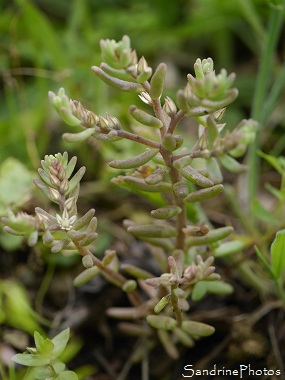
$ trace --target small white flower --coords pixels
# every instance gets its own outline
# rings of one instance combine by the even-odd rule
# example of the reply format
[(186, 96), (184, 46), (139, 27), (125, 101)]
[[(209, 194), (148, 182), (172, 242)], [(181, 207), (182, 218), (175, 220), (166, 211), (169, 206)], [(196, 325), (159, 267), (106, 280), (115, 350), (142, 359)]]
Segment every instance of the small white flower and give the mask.
[(149, 105), (152, 105), (152, 100), (150, 96), (147, 92), (142, 92), (142, 93), (138, 95), (141, 100), (145, 103)]
[(65, 208), (63, 212), (62, 217), (60, 215), (56, 214), (56, 219), (61, 229), (67, 231), (71, 230), (76, 220), (76, 215), (69, 217), (67, 209)]

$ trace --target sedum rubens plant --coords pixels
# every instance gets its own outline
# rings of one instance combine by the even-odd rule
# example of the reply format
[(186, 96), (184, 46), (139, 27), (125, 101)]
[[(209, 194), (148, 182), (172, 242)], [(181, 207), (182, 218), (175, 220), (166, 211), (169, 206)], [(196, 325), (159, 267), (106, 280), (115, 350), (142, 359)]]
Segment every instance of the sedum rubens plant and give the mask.
[[(195, 76), (188, 74), (186, 87), (177, 91), (176, 102), (167, 96), (163, 99), (164, 84), (167, 68), (163, 62), (153, 71), (143, 56), (138, 60), (136, 52), (130, 48), (130, 39), (125, 35), (121, 41), (107, 40), (101, 41), (103, 64), (91, 68), (95, 74), (106, 83), (123, 91), (137, 92), (141, 100), (150, 108), (149, 113), (132, 104), (129, 109), (130, 114), (140, 127), (139, 133), (124, 130), (117, 118), (109, 114), (102, 116), (84, 108), (80, 102), (68, 98), (62, 87), (57, 94), (49, 93), (51, 104), (68, 125), (81, 127), (82, 131), (75, 133), (64, 133), (63, 138), (68, 142), (82, 142), (91, 137), (103, 141), (115, 142), (124, 139), (132, 141), (144, 147), (145, 151), (135, 156), (109, 162), (110, 167), (128, 172), (113, 179), (113, 183), (140, 194), (157, 193), (161, 198), (160, 207), (151, 211), (152, 223), (143, 225), (127, 220), (123, 223), (129, 233), (147, 243), (158, 260), (162, 274), (157, 277), (143, 269), (129, 264), (121, 265), (115, 251), (107, 250), (101, 261), (94, 253), (97, 223), (94, 208), (79, 218), (76, 206), (79, 193), (79, 183), (85, 171), (81, 168), (70, 180), (77, 159), (73, 157), (69, 162), (67, 153), (44, 157), (39, 174), (41, 178), (33, 182), (59, 207), (60, 213), (53, 215), (37, 207), (35, 216), (9, 214), (5, 219), (7, 231), (15, 234), (28, 235), (29, 244), (35, 244), (39, 234), (54, 253), (64, 250), (77, 250), (82, 256), (85, 269), (74, 281), (76, 286), (82, 285), (100, 273), (111, 282), (127, 293), (132, 306), (125, 308), (113, 307), (108, 310), (108, 316), (131, 321), (119, 323), (120, 328), (131, 335), (144, 336), (150, 343), (143, 348), (151, 349), (157, 336), (170, 357), (177, 358), (179, 354), (175, 343), (179, 342), (189, 347), (193, 346), (195, 337), (212, 335), (214, 328), (204, 323), (191, 321), (187, 312), (189, 308), (189, 296), (198, 301), (207, 291), (217, 289), (225, 293), (232, 289), (221, 281), (213, 265), (215, 255), (225, 254), (227, 250), (242, 249), (240, 242), (221, 243), (234, 231), (231, 225), (214, 229), (198, 206), (200, 202), (213, 198), (223, 191), (223, 178), (220, 165), (237, 174), (247, 169), (235, 159), (242, 156), (254, 138), (257, 125), (253, 120), (244, 120), (231, 132), (224, 132), (225, 124), (220, 123), (226, 107), (237, 98), (238, 92), (235, 88), (230, 88), (236, 76), (223, 70), (219, 74), (215, 73), (212, 59), (197, 60), (194, 66)], [(185, 117), (196, 121), (198, 126), (198, 139), (190, 148), (189, 141), (184, 142), (183, 136), (176, 133), (176, 128)], [(145, 128), (145, 135), (141, 129), (142, 124)], [(143, 291), (149, 298), (142, 296)]]

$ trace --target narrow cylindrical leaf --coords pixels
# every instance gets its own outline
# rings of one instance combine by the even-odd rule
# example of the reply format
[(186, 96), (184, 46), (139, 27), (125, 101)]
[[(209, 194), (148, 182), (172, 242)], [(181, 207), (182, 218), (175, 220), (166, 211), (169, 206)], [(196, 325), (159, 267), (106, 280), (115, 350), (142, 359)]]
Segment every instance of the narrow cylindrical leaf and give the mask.
[(95, 131), (95, 129), (93, 128), (88, 128), (81, 132), (77, 133), (64, 133), (62, 137), (64, 141), (68, 142), (69, 143), (74, 143), (83, 142), (89, 138)]
[(196, 170), (194, 169), (189, 165), (181, 169), (179, 169), (179, 171), (183, 177), (203, 188), (208, 187), (214, 186), (214, 185), (213, 181), (208, 178), (204, 176)]
[(71, 126), (78, 126), (81, 124), (81, 120), (74, 116), (71, 112), (70, 107), (66, 108), (68, 107), (61, 106), (58, 112), (61, 117), (65, 123)]
[(177, 105), (182, 111), (187, 112), (191, 109), (190, 108), (187, 102), (187, 100), (184, 91), (181, 89), (180, 88), (177, 92), (176, 99)]
[(174, 167), (179, 170), (180, 169), (184, 168), (186, 166), (191, 164), (193, 160), (189, 155), (185, 156), (184, 156), (174, 161), (173, 164)]
[(192, 192), (185, 198), (184, 197), (184, 201), (189, 202), (198, 202), (210, 199), (221, 193), (223, 189), (223, 185), (219, 184), (221, 185), (215, 185), (211, 187)]
[(179, 358), (179, 352), (172, 340), (170, 334), (166, 331), (159, 329), (157, 332), (158, 337), (163, 347), (166, 352), (171, 358), (175, 360)]
[(102, 263), (105, 267), (106, 266), (110, 265), (112, 261), (117, 259), (117, 255), (115, 250), (106, 250), (105, 253), (104, 257), (102, 261)]
[(52, 245), (51, 252), (56, 253), (60, 252), (61, 251), (69, 244), (71, 240), (68, 238), (64, 239), (63, 239), (59, 241), (54, 241), (56, 242)]
[[(207, 281), (198, 281), (194, 286), (191, 293), (191, 297), (194, 302), (200, 301), (207, 293), (208, 289), (208, 285)], [(212, 285), (211, 283), (210, 285)]]
[(243, 172), (247, 170), (247, 166), (239, 163), (239, 162), (232, 157), (226, 154), (224, 154), (218, 157), (221, 163), (225, 168), (231, 172), (238, 174)]
[(195, 343), (193, 339), (186, 333), (180, 328), (178, 327), (176, 327), (173, 331), (175, 335), (182, 344), (187, 347), (193, 347)]
[(137, 69), (138, 75), (136, 79), (136, 80), (138, 83), (142, 83), (146, 81), (151, 77), (152, 73), (152, 68), (148, 66), (147, 62), (143, 56), (139, 61), (137, 65)]
[(122, 322), (118, 324), (118, 329), (128, 335), (135, 336), (148, 336), (152, 335), (152, 333), (151, 329), (147, 326), (140, 325), (132, 323), (126, 322)]
[(165, 251), (170, 252), (175, 248), (174, 244), (170, 239), (164, 238), (144, 238), (144, 241), (152, 245), (153, 246), (155, 246), (163, 248)]
[(117, 77), (115, 78), (121, 79), (127, 81), (132, 80), (132, 78), (130, 74), (124, 69), (116, 69), (110, 66), (104, 62), (103, 61), (100, 65), (100, 68), (107, 74), (112, 77)]
[(132, 60), (131, 57), (131, 53), (128, 49), (124, 49), (120, 51), (119, 60), (122, 67), (126, 67), (130, 65)]
[(154, 172), (144, 179), (145, 183), (152, 185), (157, 184), (163, 180), (164, 176), (170, 172), (170, 168), (169, 168), (165, 166), (161, 166), (154, 170)]
[(152, 73), (152, 70), (149, 66), (148, 68), (144, 70), (146, 71), (140, 73), (137, 77), (136, 80), (138, 83), (142, 83), (146, 81), (151, 77)]
[(121, 267), (122, 270), (132, 276), (141, 279), (145, 279), (153, 277), (153, 275), (149, 272), (145, 270), (135, 266), (131, 264), (122, 264)]
[(166, 72), (167, 67), (165, 63), (160, 63), (157, 68), (151, 79), (150, 84), (151, 86), (150, 91), (150, 95), (153, 100), (155, 100), (159, 99), (162, 94)]
[(20, 232), (13, 229), (8, 226), (4, 226), (3, 229), (10, 234), (18, 236), (25, 236), (26, 234), (26, 232)]
[(135, 225), (128, 227), (127, 231), (133, 235), (137, 237), (144, 238), (144, 237), (149, 238), (153, 237), (160, 238), (171, 237), (175, 237), (179, 234), (176, 228), (168, 225), (163, 225), (153, 224), (151, 225)]
[(100, 68), (96, 66), (92, 66), (92, 69), (97, 76), (107, 84), (112, 86), (122, 91), (135, 92), (141, 92), (144, 90), (142, 86), (138, 83), (125, 81), (111, 76), (109, 75)]
[[(181, 300), (185, 300), (186, 296), (185, 290), (184, 292), (181, 288), (175, 288), (173, 291), (174, 296), (175, 296)], [(187, 309), (188, 311), (188, 308)]]
[(90, 234), (95, 232), (97, 228), (97, 218), (95, 217), (93, 217), (89, 223), (87, 229), (87, 234)]
[(89, 211), (74, 223), (73, 228), (73, 229), (78, 230), (82, 228), (88, 224), (91, 220), (93, 217), (95, 213), (95, 209), (90, 209)]
[(137, 286), (137, 284), (135, 280), (127, 280), (122, 286), (122, 290), (125, 292), (131, 292), (135, 290)]
[(202, 99), (201, 101), (201, 105), (209, 109), (209, 111), (216, 110), (218, 110), (224, 107), (225, 107), (231, 103), (236, 99), (238, 95), (238, 90), (235, 88), (231, 88), (233, 89), (228, 90), (228, 94), (226, 98), (221, 100), (215, 100), (217, 101), (206, 99)]
[(167, 305), (169, 302), (169, 298), (167, 297), (162, 297), (159, 302), (155, 305), (154, 310), (155, 313), (157, 314), (161, 312)]
[(177, 142), (175, 138), (172, 134), (166, 133), (163, 138), (162, 140), (162, 144), (163, 148), (169, 151), (172, 151), (176, 149), (177, 143)]
[(136, 168), (145, 164), (153, 158), (159, 151), (159, 149), (147, 149), (147, 150), (139, 155), (127, 159), (121, 160), (114, 160), (109, 163), (109, 166), (113, 168), (120, 169), (125, 169)]
[(177, 324), (176, 320), (170, 317), (166, 316), (148, 315), (146, 319), (148, 324), (154, 328), (164, 330), (173, 330), (177, 325)]
[(210, 158), (206, 160), (206, 164), (207, 170), (209, 174), (210, 179), (215, 183), (213, 184), (219, 184), (223, 182), (223, 176), (222, 174), (219, 166), (216, 159), (214, 157), (210, 157)]
[(217, 124), (213, 116), (208, 116), (207, 119), (207, 137), (209, 145), (209, 149), (212, 149), (214, 143), (219, 135)]
[(104, 141), (115, 142), (120, 140), (123, 138), (118, 136), (117, 131), (113, 130), (110, 131), (110, 132), (106, 134), (102, 133), (96, 133), (92, 136), (96, 139), (100, 141)]
[(150, 307), (150, 302), (146, 302), (137, 307), (112, 307), (108, 309), (107, 310), (107, 315), (114, 318), (123, 319), (129, 319), (127, 320), (133, 319), (137, 319), (145, 316), (148, 314)]
[(38, 239), (38, 231), (36, 230), (32, 232), (28, 237), (28, 244), (30, 247), (34, 247), (37, 243)]
[(184, 181), (180, 181), (174, 184), (173, 185), (173, 190), (175, 194), (178, 198), (184, 198), (189, 194), (189, 190), (185, 182)]
[(90, 281), (91, 279), (100, 273), (100, 269), (98, 267), (94, 266), (92, 267), (87, 269), (82, 272), (74, 279), (73, 284), (78, 287), (83, 285)]
[(228, 227), (224, 227), (215, 229), (210, 231), (210, 232), (203, 236), (186, 238), (186, 244), (188, 247), (193, 246), (208, 244), (210, 244), (223, 239), (230, 235), (234, 230), (233, 227), (229, 226)]
[(46, 230), (43, 235), (42, 237), (43, 241), (44, 244), (50, 246), (52, 243), (54, 239), (54, 237), (53, 236), (49, 230)]
[(125, 183), (129, 185), (132, 189), (148, 192), (160, 192), (158, 193), (165, 192), (170, 192), (172, 188), (171, 184), (166, 182), (161, 182), (157, 184), (152, 185), (146, 184), (144, 180), (139, 178), (129, 176), (125, 176), (124, 179)]
[(86, 237), (86, 233), (85, 231), (81, 232), (81, 231), (78, 232), (72, 229), (73, 230), (68, 231), (67, 233), (68, 235), (72, 240), (79, 241), (85, 238)]
[(91, 244), (97, 239), (98, 235), (95, 231), (94, 233), (91, 233), (87, 235), (84, 239), (80, 240), (80, 246), (82, 247), (87, 246)]
[(191, 108), (186, 114), (187, 117), (195, 117), (204, 116), (208, 114), (209, 112), (206, 107), (198, 106), (194, 108)]
[(66, 195), (67, 195), (74, 190), (74, 188), (78, 185), (82, 178), (85, 173), (86, 169), (85, 167), (81, 167), (77, 172), (72, 178), (69, 182), (69, 187), (67, 193), (66, 191)]
[(134, 105), (133, 105), (129, 107), (129, 111), (132, 117), (137, 121), (147, 126), (156, 128), (160, 128), (164, 125), (163, 124), (160, 120), (144, 111), (139, 109)]
[(46, 162), (45, 160), (41, 160), (41, 165), (45, 172), (48, 174), (50, 173), (50, 167)]
[(39, 174), (42, 179), (46, 184), (50, 186), (54, 187), (56, 186), (52, 185), (50, 178), (50, 174), (44, 171), (43, 169), (39, 168), (38, 171)]
[(181, 211), (182, 211), (180, 207), (174, 205), (170, 205), (168, 206), (167, 206), (153, 210), (150, 213), (153, 218), (157, 219), (161, 219), (161, 220), (165, 219), (169, 219), (181, 213)]
[(66, 178), (69, 179), (75, 167), (77, 161), (77, 157), (75, 156), (73, 156), (68, 163), (66, 169)]
[(204, 323), (193, 321), (183, 321), (181, 327), (183, 331), (192, 336), (202, 336), (200, 337), (208, 336), (212, 335), (215, 331), (215, 329), (214, 327)]
[(238, 241), (231, 241), (220, 244), (214, 251), (214, 256), (217, 257), (221, 257), (236, 253), (241, 251), (249, 245), (244, 243), (245, 242), (240, 241), (236, 240)]
[(94, 264), (93, 260), (92, 255), (87, 255), (82, 257), (82, 262), (83, 266), (87, 269), (90, 268), (94, 266)]
[(182, 277), (183, 269), (184, 268), (185, 254), (183, 250), (181, 249), (175, 249), (174, 251), (173, 249), (172, 255), (175, 260), (179, 277)]

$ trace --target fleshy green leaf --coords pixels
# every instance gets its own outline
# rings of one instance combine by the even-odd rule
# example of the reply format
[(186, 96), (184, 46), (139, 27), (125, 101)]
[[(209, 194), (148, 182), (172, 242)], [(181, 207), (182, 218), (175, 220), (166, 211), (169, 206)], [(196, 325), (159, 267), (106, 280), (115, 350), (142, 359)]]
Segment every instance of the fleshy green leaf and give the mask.
[(72, 178), (69, 183), (69, 188), (67, 192), (66, 191), (66, 195), (70, 194), (75, 188), (78, 185), (82, 178), (85, 173), (86, 169), (85, 167), (81, 167)]
[(54, 380), (78, 380), (78, 377), (75, 372), (71, 371), (64, 371), (62, 372), (55, 377)]
[(248, 246), (251, 242), (249, 241), (234, 240), (232, 241), (228, 241), (221, 244), (216, 248), (214, 250), (214, 256), (217, 257), (222, 257), (228, 255), (234, 254), (235, 253), (240, 252)]
[(213, 294), (226, 295), (231, 294), (233, 291), (233, 287), (229, 284), (225, 283), (221, 281), (213, 281), (209, 282), (205, 281), (201, 281), (196, 284), (195, 284), (194, 288), (192, 292), (192, 297), (193, 301), (198, 301), (203, 298), (205, 294), (209, 293)]
[(185, 321), (183, 322), (182, 323), (182, 330), (192, 336), (208, 336), (212, 335), (215, 331), (215, 328), (207, 324), (201, 322), (191, 321)]
[(176, 320), (170, 317), (166, 316), (148, 315), (146, 319), (147, 319), (147, 323), (154, 328), (164, 330), (173, 330), (177, 325), (177, 324)]
[(17, 354), (12, 357), (12, 359), (13, 361), (19, 364), (27, 366), (40, 366), (45, 365), (50, 363), (50, 359), (39, 354)]
[(113, 168), (121, 169), (125, 169), (136, 168), (147, 163), (149, 161), (159, 152), (159, 149), (147, 149), (147, 150), (139, 155), (127, 159), (121, 160), (114, 160), (109, 163), (109, 166)]
[(285, 230), (282, 230), (277, 232), (275, 239), (272, 244), (271, 247), (271, 265), (273, 273), (276, 278), (280, 277), (284, 271), (285, 267)]
[(41, 348), (41, 351), (43, 354), (48, 356), (53, 350), (54, 349), (54, 345), (53, 343), (50, 339), (46, 339), (43, 344)]
[(62, 135), (64, 141), (71, 143), (79, 143), (83, 142), (89, 138), (95, 131), (95, 128), (91, 128), (87, 129), (84, 129), (86, 130), (76, 133), (64, 133), (63, 136)]
[[(37, 367), (39, 368), (34, 368), (34, 370), (32, 373), (33, 375), (36, 380), (41, 380), (52, 379), (53, 374), (51, 368), (47, 367)], [(61, 373), (65, 368), (65, 364), (61, 362), (55, 362), (57, 363), (53, 363), (52, 366), (54, 370), (57, 374)]]
[(52, 343), (54, 344), (54, 349), (51, 356), (53, 360), (60, 356), (60, 355), (64, 350), (66, 346), (69, 339), (70, 331), (69, 327), (59, 334), (52, 339)]
[(42, 337), (42, 336), (39, 332), (35, 331), (34, 334), (34, 339), (36, 348), (40, 353), (41, 351), (45, 341), (44, 337)]
[(193, 289), (191, 295), (193, 301), (198, 301), (202, 299), (207, 293), (207, 284), (205, 281), (201, 281), (195, 284)]

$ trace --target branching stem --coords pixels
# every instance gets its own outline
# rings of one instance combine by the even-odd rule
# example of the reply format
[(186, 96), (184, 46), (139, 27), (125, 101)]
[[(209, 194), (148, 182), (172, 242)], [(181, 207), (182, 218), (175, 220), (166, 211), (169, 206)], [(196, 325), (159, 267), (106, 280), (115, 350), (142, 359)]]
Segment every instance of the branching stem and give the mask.
[[(91, 253), (89, 249), (85, 247), (81, 247), (79, 243), (77, 241), (73, 241), (74, 244), (82, 256), (85, 256), (90, 255), (92, 258), (94, 265), (96, 265), (101, 271), (105, 273), (116, 281), (118, 284), (123, 285), (127, 280), (124, 276), (108, 267), (103, 265), (101, 261), (95, 256)], [(127, 293), (130, 300), (134, 306), (138, 306), (142, 304), (142, 300), (136, 290), (131, 292)]]
[(183, 119), (185, 115), (185, 111), (179, 110), (175, 116), (173, 116), (167, 130), (168, 133), (173, 134), (174, 131), (179, 122)]
[(178, 303), (178, 299), (176, 295), (175, 295), (173, 291), (178, 287), (177, 284), (171, 286), (171, 296), (170, 294), (171, 303), (173, 310), (173, 311), (175, 314), (176, 319), (178, 327), (179, 326), (181, 326), (183, 320), (181, 310)]
[(131, 133), (123, 130), (119, 130), (117, 131), (116, 131), (118, 136), (130, 140), (137, 142), (141, 144), (146, 145), (153, 148), (158, 148), (158, 150), (161, 146), (160, 144), (154, 141), (140, 136), (136, 134)]

